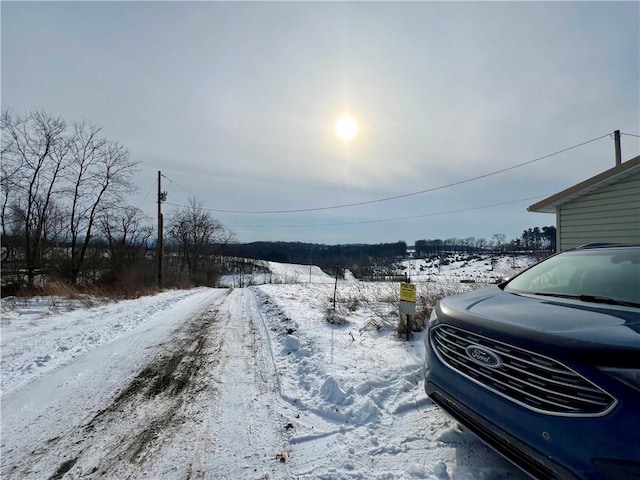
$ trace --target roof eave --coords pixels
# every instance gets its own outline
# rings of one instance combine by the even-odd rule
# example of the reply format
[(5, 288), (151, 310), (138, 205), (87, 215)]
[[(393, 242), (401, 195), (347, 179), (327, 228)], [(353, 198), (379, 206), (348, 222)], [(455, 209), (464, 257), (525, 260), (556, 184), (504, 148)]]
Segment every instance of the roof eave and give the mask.
[(527, 210), (531, 212), (550, 213), (555, 213), (558, 207), (590, 192), (599, 187), (613, 183), (615, 179), (635, 173), (636, 170), (640, 171), (640, 156), (638, 156), (586, 180), (538, 202), (528, 207)]

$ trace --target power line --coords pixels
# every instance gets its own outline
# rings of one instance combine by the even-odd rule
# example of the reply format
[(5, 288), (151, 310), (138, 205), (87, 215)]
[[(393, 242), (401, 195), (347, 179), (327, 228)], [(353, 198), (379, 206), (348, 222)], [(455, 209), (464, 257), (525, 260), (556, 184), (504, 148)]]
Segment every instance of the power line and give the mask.
[(621, 132), (621, 135), (631, 136), (633, 137), (640, 138), (640, 135), (633, 134)]
[[(279, 210), (265, 210), (261, 211), (255, 210), (233, 210), (206, 208), (201, 210), (219, 213), (248, 214), (276, 214), (301, 213), (319, 211), (352, 207), (384, 202), (423, 194), (456, 186), (492, 176), (543, 160), (568, 151), (602, 139), (610, 136), (612, 134), (608, 133), (606, 134), (589, 140), (537, 158), (478, 176), (463, 180), (431, 188), (409, 193), (388, 197), (367, 201), (329, 206), (299, 209)], [(185, 207), (185, 205), (167, 203), (167, 205), (178, 207)]]
[(444, 212), (431, 213), (402, 217), (397, 217), (384, 219), (368, 220), (349, 222), (336, 223), (291, 225), (249, 225), (245, 224), (235, 225), (227, 225), (227, 227), (240, 228), (240, 227), (253, 228), (302, 228), (321, 227), (340, 226), (357, 225), (377, 223), (382, 223), (415, 219), (420, 218), (458, 213), (482, 209), (522, 202), (536, 199), (550, 195), (538, 195), (531, 197), (523, 198), (516, 200), (509, 201), (461, 209)]
[(151, 192), (157, 184), (157, 179), (150, 188), (149, 190), (142, 201), (140, 203), (138, 207), (138, 210), (141, 210), (142, 206), (146, 201), (151, 193)]

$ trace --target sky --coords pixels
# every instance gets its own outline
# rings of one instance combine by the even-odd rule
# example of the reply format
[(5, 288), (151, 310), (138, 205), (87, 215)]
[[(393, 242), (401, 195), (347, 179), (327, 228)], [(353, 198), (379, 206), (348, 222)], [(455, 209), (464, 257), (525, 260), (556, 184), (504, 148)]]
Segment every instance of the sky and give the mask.
[[(127, 200), (156, 222), (158, 170), (167, 199), (162, 207), (165, 219), (194, 199), (242, 242), (264, 240), (324, 243), (373, 243), (473, 237), (490, 239), (496, 232), (517, 239), (527, 227), (555, 225), (555, 215), (527, 212), (528, 206), (616, 165), (612, 132), (620, 129), (623, 162), (640, 154), (640, 2), (1, 2), (1, 107), (20, 114), (40, 109), (71, 122), (86, 120), (102, 128), (103, 135), (126, 146), (139, 167), (135, 180), (138, 191)], [(359, 125), (355, 136), (347, 141), (336, 135), (335, 124), (346, 113)]]

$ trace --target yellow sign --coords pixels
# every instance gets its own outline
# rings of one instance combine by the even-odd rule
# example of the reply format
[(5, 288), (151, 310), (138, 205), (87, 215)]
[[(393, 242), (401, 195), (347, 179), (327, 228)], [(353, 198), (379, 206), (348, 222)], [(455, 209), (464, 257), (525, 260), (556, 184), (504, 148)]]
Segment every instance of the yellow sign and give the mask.
[(415, 303), (416, 299), (416, 285), (408, 283), (400, 283), (400, 300)]

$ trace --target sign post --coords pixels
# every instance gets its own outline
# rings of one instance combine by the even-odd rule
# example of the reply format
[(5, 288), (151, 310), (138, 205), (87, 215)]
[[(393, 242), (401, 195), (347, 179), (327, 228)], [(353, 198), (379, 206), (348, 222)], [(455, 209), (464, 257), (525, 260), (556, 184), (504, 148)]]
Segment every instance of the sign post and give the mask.
[[(416, 289), (416, 285), (414, 284), (404, 282), (400, 284), (400, 319), (405, 318), (406, 335), (406, 339), (409, 340), (411, 333), (411, 317), (415, 315)], [(407, 317), (403, 317), (404, 314)]]

